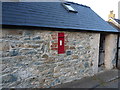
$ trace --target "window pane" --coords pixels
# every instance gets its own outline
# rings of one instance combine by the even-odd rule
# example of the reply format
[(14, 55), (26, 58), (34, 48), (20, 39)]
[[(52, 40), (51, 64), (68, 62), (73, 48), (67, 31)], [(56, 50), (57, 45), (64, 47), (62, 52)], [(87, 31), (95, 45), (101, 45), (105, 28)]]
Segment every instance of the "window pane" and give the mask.
[(63, 5), (66, 9), (66, 10), (77, 13), (77, 11), (70, 5), (64, 3)]
[(65, 5), (69, 10), (74, 11), (75, 11), (71, 6), (67, 5)]

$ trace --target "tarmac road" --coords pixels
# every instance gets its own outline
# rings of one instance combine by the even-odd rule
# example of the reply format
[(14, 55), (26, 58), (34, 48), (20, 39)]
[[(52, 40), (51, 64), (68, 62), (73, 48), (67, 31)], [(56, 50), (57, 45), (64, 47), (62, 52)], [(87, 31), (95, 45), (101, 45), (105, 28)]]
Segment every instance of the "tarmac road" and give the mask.
[(59, 85), (58, 85), (52, 88), (90, 88), (87, 90), (96, 90), (98, 88), (105, 88), (100, 90), (104, 90), (106, 88), (114, 88), (116, 90), (120, 90), (120, 71), (116, 69), (112, 69), (114, 70), (109, 70), (95, 75), (91, 77), (88, 77), (78, 80), (63, 84)]
[(102, 84), (102, 83), (97, 87), (95, 88), (119, 88), (119, 90), (120, 90), (120, 78), (113, 80), (109, 82), (105, 83)]

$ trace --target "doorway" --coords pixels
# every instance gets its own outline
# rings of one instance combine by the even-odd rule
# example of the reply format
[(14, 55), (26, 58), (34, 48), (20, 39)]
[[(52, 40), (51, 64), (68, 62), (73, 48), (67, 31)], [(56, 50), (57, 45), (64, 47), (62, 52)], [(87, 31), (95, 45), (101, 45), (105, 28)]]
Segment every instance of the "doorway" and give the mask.
[(104, 62), (105, 54), (105, 36), (107, 36), (103, 33), (100, 34), (100, 38), (99, 51), (99, 56), (98, 67), (98, 71), (101, 71), (105, 69), (105, 60)]

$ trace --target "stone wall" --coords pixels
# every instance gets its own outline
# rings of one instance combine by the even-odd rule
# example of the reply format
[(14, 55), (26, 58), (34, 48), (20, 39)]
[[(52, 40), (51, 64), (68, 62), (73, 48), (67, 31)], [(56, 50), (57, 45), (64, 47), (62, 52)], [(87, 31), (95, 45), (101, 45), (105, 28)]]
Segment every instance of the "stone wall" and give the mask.
[[(3, 29), (2, 34), (2, 36), (0, 40), (0, 46), (2, 43), (2, 49), (0, 50), (2, 63), (2, 74), (0, 77), (2, 77), (3, 88), (8, 88), (6, 87), (13, 88), (11, 87), (20, 88), (43, 88), (47, 87), (48, 88), (55, 85), (68, 82), (88, 76), (94, 75), (98, 70), (98, 66), (99, 46), (99, 40), (100, 36), (99, 33), (79, 32), (58, 31), (42, 30), (13, 29)], [(57, 49), (58, 32), (64, 32), (65, 34), (65, 53), (63, 54), (58, 54)]]
[(116, 60), (117, 46), (117, 34), (108, 34), (107, 36), (106, 34), (105, 45), (105, 68), (108, 69), (113, 69), (111, 68), (116, 67)]

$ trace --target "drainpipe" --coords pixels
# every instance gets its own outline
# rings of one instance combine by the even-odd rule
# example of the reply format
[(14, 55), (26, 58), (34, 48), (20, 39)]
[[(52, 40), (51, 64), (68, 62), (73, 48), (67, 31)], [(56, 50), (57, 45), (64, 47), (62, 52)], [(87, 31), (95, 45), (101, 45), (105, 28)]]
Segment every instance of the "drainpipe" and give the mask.
[(119, 61), (118, 62), (119, 57), (118, 59), (119, 53), (119, 48), (120, 50), (119, 45), (119, 36), (120, 36), (118, 32), (117, 43), (117, 49), (116, 62), (116, 68), (119, 69), (118, 63)]

